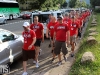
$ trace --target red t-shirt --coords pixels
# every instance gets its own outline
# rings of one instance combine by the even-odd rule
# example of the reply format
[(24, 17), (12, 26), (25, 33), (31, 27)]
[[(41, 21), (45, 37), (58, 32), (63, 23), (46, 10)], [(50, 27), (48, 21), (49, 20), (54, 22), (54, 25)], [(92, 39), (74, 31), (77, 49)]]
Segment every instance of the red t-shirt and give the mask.
[[(27, 32), (25, 30), (22, 34), (22, 35), (24, 39), (23, 49), (25, 50), (29, 50), (29, 49), (28, 48), (32, 43), (33, 42), (33, 38), (36, 37), (35, 32), (32, 30), (31, 30)], [(32, 50), (36, 49), (34, 47), (33, 45), (32, 48), (30, 50)]]
[(73, 21), (70, 27), (70, 36), (77, 35), (77, 31), (79, 27), (79, 24), (76, 20), (74, 23)]
[(54, 27), (54, 31), (56, 32), (56, 40), (59, 41), (66, 41), (66, 33), (69, 29), (67, 24), (66, 26), (66, 23), (59, 24), (59, 23)]
[(36, 38), (39, 39), (43, 38), (42, 37), (42, 35), (43, 25), (40, 23), (39, 22), (36, 26), (34, 23), (30, 25), (30, 29), (34, 30), (35, 34), (36, 34)]
[(83, 18), (81, 17), (78, 18), (80, 22), (80, 27), (82, 27), (82, 24)]
[(57, 23), (58, 22), (52, 23), (54, 22), (49, 22), (48, 27), (49, 31), (50, 29), (50, 35), (52, 39), (54, 35), (54, 27)]
[(63, 22), (69, 24), (71, 23), (71, 19), (69, 18), (65, 18), (64, 17)]

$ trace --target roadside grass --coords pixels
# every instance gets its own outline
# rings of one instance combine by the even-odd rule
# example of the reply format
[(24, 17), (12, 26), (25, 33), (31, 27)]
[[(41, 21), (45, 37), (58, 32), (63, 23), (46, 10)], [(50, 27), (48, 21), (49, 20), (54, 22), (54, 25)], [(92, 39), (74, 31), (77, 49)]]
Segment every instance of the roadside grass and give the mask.
[[(99, 26), (100, 22), (100, 13), (97, 13), (96, 16), (97, 21), (97, 25), (96, 29), (97, 27), (97, 31), (99, 34), (95, 36), (94, 36), (98, 42), (98, 44), (92, 45), (90, 45), (86, 44), (86, 40), (89, 34), (89, 31), (88, 30), (90, 27), (93, 15), (91, 18), (88, 24), (88, 26), (84, 35), (84, 37), (81, 43), (81, 45), (78, 52), (75, 56), (75, 60), (76, 58), (75, 62), (72, 67), (70, 71), (69, 75), (100, 75), (100, 24)], [(90, 51), (95, 55), (95, 61), (91, 63), (88, 63), (88, 62), (84, 64), (81, 64), (81, 58), (84, 52), (87, 52)]]

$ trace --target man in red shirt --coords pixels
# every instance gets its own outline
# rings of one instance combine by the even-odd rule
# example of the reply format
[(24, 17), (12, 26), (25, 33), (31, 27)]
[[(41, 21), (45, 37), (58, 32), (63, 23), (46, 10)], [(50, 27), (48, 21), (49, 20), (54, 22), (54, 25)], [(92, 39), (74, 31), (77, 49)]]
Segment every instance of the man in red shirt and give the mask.
[(37, 63), (36, 64), (37, 69), (39, 67), (38, 60), (38, 56), (40, 51), (40, 47), (41, 41), (44, 42), (44, 32), (43, 25), (42, 24), (38, 22), (38, 16), (35, 16), (34, 19), (34, 23), (30, 25), (30, 28), (35, 32), (36, 36), (35, 50), (36, 56), (35, 55), (36, 61), (33, 63)]
[(76, 42), (77, 33), (79, 26), (79, 24), (76, 19), (74, 15), (72, 18), (72, 23), (70, 27), (70, 43), (72, 48), (70, 49), (72, 50), (71, 57), (75, 56), (74, 55), (74, 51)]
[(48, 35), (50, 32), (50, 37), (51, 41), (50, 39), (51, 43), (52, 49), (51, 53), (53, 54), (53, 58), (52, 61), (53, 61), (55, 57), (54, 50), (54, 43), (53, 39), (54, 33), (54, 28), (57, 23), (56, 18), (53, 16), (52, 15), (51, 22), (49, 22), (46, 33), (46, 37), (48, 38), (49, 36)]
[[(61, 48), (64, 56), (64, 60), (66, 61), (67, 60), (65, 56), (68, 52), (67, 48), (66, 47), (66, 39), (68, 44), (69, 42), (70, 37), (69, 30), (69, 29), (67, 25), (65, 24), (67, 23), (63, 23), (63, 21), (62, 17), (58, 17), (58, 23), (54, 28), (54, 37), (56, 41), (55, 40), (55, 45), (54, 54), (57, 55), (58, 55), (59, 60), (58, 65), (61, 65), (62, 64), (61, 59), (61, 54), (60, 56)], [(67, 38), (66, 36), (67, 34)], [(68, 39), (68, 40), (67, 41), (67, 39)]]
[(31, 58), (34, 59), (35, 59), (35, 49), (34, 45), (36, 41), (36, 36), (34, 31), (30, 29), (29, 25), (31, 25), (27, 22), (24, 22), (23, 26), (24, 30), (22, 34), (22, 35), (24, 39), (23, 49), (22, 47), (23, 51), (22, 49), (23, 57), (23, 63), (24, 73), (21, 75), (27, 75), (29, 73), (26, 72), (27, 60)]

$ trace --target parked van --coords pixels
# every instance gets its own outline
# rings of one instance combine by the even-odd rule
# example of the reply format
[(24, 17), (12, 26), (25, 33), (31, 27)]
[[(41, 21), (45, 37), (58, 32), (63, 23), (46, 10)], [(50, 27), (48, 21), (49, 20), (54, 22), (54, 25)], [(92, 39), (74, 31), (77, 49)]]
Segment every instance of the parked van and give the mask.
[(47, 12), (42, 12), (32, 13), (31, 15), (30, 24), (32, 24), (34, 19), (34, 16), (38, 16), (39, 18), (39, 22), (43, 24), (44, 28), (44, 34), (46, 34), (47, 25), (46, 21), (47, 23), (47, 19), (48, 19), (50, 14), (51, 14), (56, 17), (56, 19), (60, 16), (62, 16), (62, 11), (49, 11)]

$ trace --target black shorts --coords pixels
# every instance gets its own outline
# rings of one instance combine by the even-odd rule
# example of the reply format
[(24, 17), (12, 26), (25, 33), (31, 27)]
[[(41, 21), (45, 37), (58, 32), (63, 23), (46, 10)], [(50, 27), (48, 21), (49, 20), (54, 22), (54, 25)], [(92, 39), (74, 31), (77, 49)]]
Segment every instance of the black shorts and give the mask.
[(35, 50), (26, 50), (22, 49), (22, 53), (23, 61), (27, 61), (29, 59), (35, 59)]
[(36, 41), (34, 45), (35, 46), (36, 46), (40, 47), (41, 45), (41, 39), (36, 39)]
[(62, 51), (62, 52), (65, 56), (68, 52), (67, 48), (66, 47), (66, 42), (55, 41), (55, 45), (54, 52), (55, 55), (59, 55), (61, 51)]

